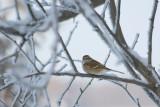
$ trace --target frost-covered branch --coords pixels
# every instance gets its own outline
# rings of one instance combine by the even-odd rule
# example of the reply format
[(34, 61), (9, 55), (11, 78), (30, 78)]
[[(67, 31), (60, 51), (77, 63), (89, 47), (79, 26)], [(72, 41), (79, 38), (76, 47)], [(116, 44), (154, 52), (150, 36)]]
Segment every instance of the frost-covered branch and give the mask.
[[(117, 77), (110, 75), (93, 75), (89, 74), (77, 73), (72, 73), (64, 72), (62, 73), (52, 73), (52, 75), (59, 76), (71, 76), (75, 77), (73, 76), (79, 77), (94, 78), (102, 79), (107, 80), (114, 80), (122, 82), (135, 84), (139, 86), (145, 87), (149, 89), (151, 89), (154, 87), (152, 86), (151, 86), (148, 84), (136, 79), (129, 79), (125, 78)], [(44, 72), (39, 72), (41, 73), (36, 73), (24, 76), (23, 78), (27, 78), (32, 76), (35, 75), (43, 75), (47, 73)]]
[(13, 101), (12, 102), (11, 107), (14, 107), (14, 105), (18, 99), (18, 98), (20, 95), (22, 91), (21, 87), (19, 86), (18, 92), (17, 92), (16, 96), (15, 96)]
[(69, 53), (63, 41), (61, 36), (58, 34), (58, 35), (60, 39), (60, 41), (64, 49), (64, 50), (66, 53), (73, 68), (75, 72), (79, 72), (78, 71)]
[(70, 81), (69, 81), (67, 86), (66, 87), (60, 95), (57, 101), (57, 106), (59, 107), (61, 104), (62, 100), (64, 96), (71, 86), (74, 80), (75, 80), (75, 76), (73, 77), (72, 77)]
[[(119, 60), (124, 60), (128, 63), (130, 64), (142, 74), (147, 80), (150, 84), (154, 85), (158, 83), (159, 85), (159, 77), (156, 73), (153, 73), (157, 75), (155, 75), (153, 76), (151, 69), (148, 69), (145, 65), (144, 61), (140, 60), (140, 56), (131, 49), (126, 46), (127, 45), (122, 44), (122, 42), (118, 40), (117, 36), (113, 33), (109, 27), (104, 21), (98, 14), (86, 1), (82, 0), (78, 0), (77, 4), (81, 10), (81, 11), (83, 14), (92, 25), (92, 26), (97, 27), (97, 32), (99, 33), (100, 31), (101, 35), (100, 36), (102, 37), (113, 52), (118, 56)], [(118, 45), (113, 44), (112, 40), (109, 35), (111, 35), (114, 39), (117, 44)], [(87, 9), (88, 11), (85, 10)], [(120, 47), (119, 49), (117, 48)]]
[(116, 12), (116, 16), (114, 30), (114, 32), (116, 35), (118, 31), (118, 27), (120, 18), (120, 10), (121, 0), (117, 0), (117, 5), (116, 10), (117, 8)]
[(33, 61), (32, 63), (32, 61), (28, 56), (21, 48), (17, 43), (17, 42), (10, 37), (6, 34), (4, 32), (0, 32), (2, 34), (9, 40), (17, 46), (17, 47), (23, 54), (28, 60), (31, 64), (32, 66), (33, 64), (33, 67), (37, 70), (35, 71), (40, 72), (34, 63)]
[(124, 89), (124, 90), (132, 100), (137, 106), (137, 107), (141, 107), (138, 99), (139, 98), (135, 99), (134, 98), (128, 90), (127, 88), (128, 84), (127, 83), (124, 87), (121, 83), (114, 81), (112, 81), (113, 83), (118, 85), (119, 86), (123, 89)]
[(74, 105), (73, 103), (73, 107), (77, 107), (78, 103), (79, 100), (85, 91), (91, 84), (94, 79), (93, 77), (87, 84), (84, 89), (81, 89), (80, 87), (80, 93), (76, 99)]
[(102, 13), (101, 12), (101, 16), (104, 20), (105, 16), (105, 13), (107, 8), (109, 4), (109, 1), (111, 0), (105, 0), (105, 1)]
[(14, 0), (15, 8), (16, 13), (17, 15), (17, 19), (20, 20), (21, 20), (18, 8), (18, 1), (16, 0)]
[(149, 30), (148, 35), (148, 65), (152, 65), (152, 37), (153, 33), (154, 23), (156, 13), (158, 4), (158, 0), (153, 0), (153, 7), (152, 14), (150, 20)]
[(50, 107), (51, 106), (49, 97), (47, 93), (47, 90), (45, 89), (44, 88), (43, 93), (47, 103), (47, 107)]
[(9, 107), (3, 102), (0, 98), (0, 102), (5, 106), (3, 107)]
[(139, 33), (137, 34), (136, 35), (135, 40), (134, 40), (132, 45), (131, 47), (133, 50), (137, 42), (139, 37)]
[(46, 12), (41, 3), (37, 0), (35, 0), (35, 1), (37, 5), (41, 10), (44, 14), (46, 16), (48, 16), (47, 12)]
[[(71, 40), (73, 34), (78, 25), (78, 22), (76, 22), (75, 26), (73, 28), (70, 32), (69, 36), (65, 44), (66, 48), (68, 46)], [(57, 55), (59, 55), (57, 56), (61, 55), (61, 53), (65, 50), (63, 49), (59, 51)]]

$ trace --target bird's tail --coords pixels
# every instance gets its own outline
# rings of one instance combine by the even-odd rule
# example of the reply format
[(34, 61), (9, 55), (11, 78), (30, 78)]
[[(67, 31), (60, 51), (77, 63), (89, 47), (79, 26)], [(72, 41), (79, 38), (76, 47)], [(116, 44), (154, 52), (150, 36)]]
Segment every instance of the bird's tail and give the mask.
[(119, 71), (113, 70), (110, 71), (117, 72), (122, 74), (126, 74), (124, 73)]
[(105, 69), (108, 71), (109, 71), (113, 72), (111, 71), (116, 72), (123, 74), (125, 74), (125, 73), (118, 71), (107, 68)]

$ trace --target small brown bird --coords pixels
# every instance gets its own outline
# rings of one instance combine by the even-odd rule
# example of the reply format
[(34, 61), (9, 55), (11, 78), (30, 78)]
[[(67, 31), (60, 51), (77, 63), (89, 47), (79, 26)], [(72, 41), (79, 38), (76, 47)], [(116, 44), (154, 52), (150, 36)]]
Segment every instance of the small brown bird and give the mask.
[(117, 72), (123, 74), (125, 73), (118, 71), (110, 69), (104, 66), (104, 65), (97, 61), (93, 59), (88, 55), (84, 55), (83, 57), (82, 66), (85, 72), (91, 74), (100, 74), (104, 72), (109, 72), (110, 71)]

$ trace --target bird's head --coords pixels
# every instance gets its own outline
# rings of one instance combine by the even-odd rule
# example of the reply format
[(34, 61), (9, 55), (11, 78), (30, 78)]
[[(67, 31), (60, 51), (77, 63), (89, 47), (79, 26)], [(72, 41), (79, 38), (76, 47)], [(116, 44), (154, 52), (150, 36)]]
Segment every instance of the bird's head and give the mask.
[(88, 55), (84, 55), (82, 60), (85, 62), (92, 60), (92, 58)]

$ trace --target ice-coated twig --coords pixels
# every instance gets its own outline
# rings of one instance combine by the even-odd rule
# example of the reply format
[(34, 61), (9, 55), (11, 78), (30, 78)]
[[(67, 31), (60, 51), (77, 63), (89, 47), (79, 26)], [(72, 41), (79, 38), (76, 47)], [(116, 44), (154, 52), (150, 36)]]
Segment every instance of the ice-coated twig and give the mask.
[(48, 95), (46, 89), (43, 89), (43, 94), (45, 98), (47, 103), (47, 107), (51, 107), (50, 102), (49, 96)]
[[(15, 97), (16, 95), (8, 89), (7, 90), (11, 95)], [(18, 98), (17, 99), (17, 100), (21, 105), (22, 101)]]
[(23, 100), (22, 106), (25, 106), (26, 103), (32, 96), (31, 92), (28, 96), (27, 95), (24, 101)]
[(0, 63), (12, 57), (16, 56), (17, 53), (18, 55), (18, 51), (15, 52), (9, 55), (4, 57), (1, 59), (0, 58)]
[(114, 29), (114, 33), (117, 34), (118, 30), (118, 28), (120, 17), (120, 10), (121, 0), (117, 0), (116, 14), (115, 23)]
[(57, 106), (60, 106), (61, 104), (61, 102), (64, 96), (71, 86), (75, 78), (75, 76), (73, 76), (69, 82), (67, 86), (63, 91), (59, 97), (57, 101)]
[(44, 14), (46, 16), (48, 16), (47, 13), (40, 2), (37, 0), (35, 0), (35, 1), (37, 5), (41, 10)]
[[(35, 21), (37, 20), (35, 15), (34, 14), (32, 10), (32, 7), (30, 6), (31, 5), (26, 3), (22, 0), (26, 6), (26, 8), (31, 18)], [(28, 1), (29, 1), (30, 0), (28, 0)]]
[(104, 63), (105, 66), (110, 56), (111, 52), (111, 50), (109, 50), (109, 52)]
[(133, 50), (137, 42), (139, 37), (139, 33), (137, 33), (134, 41), (133, 42), (132, 46), (131, 47)]
[[(73, 28), (70, 32), (67, 42), (65, 44), (66, 48), (68, 46), (71, 40), (73, 34), (78, 25), (78, 22), (76, 22), (75, 26)], [(57, 55), (59, 55), (57, 56), (61, 55), (61, 53), (65, 50), (63, 49), (59, 51)]]
[(124, 91), (128, 94), (131, 99), (137, 106), (137, 107), (141, 107), (138, 99), (134, 99), (134, 98), (128, 90), (127, 88), (128, 84), (127, 83), (124, 87), (121, 83), (114, 81), (110, 81), (117, 85), (121, 87), (123, 90), (124, 88)]
[(9, 107), (3, 102), (0, 98), (0, 102), (5, 106), (3, 107)]
[(5, 33), (0, 31), (1, 35), (2, 34), (9, 40), (17, 46), (17, 47), (23, 54), (28, 60), (36, 70), (38, 72), (40, 72), (36, 66), (28, 56), (21, 48), (17, 43), (17, 42), (10, 37), (6, 34)]
[(59, 72), (63, 70), (67, 65), (68, 64), (64, 64), (61, 68), (56, 71), (57, 72)]
[[(1, 59), (0, 58), (0, 63), (12, 57), (16, 57), (15, 58), (14, 62), (16, 62), (17, 58), (18, 60), (19, 49), (15, 49), (17, 50), (13, 53), (4, 57)], [(19, 46), (20, 46), (21, 49), (23, 45), (24, 45), (25, 41), (26, 40), (22, 40), (22, 41)]]
[(105, 1), (102, 13), (101, 12), (101, 16), (104, 20), (105, 16), (105, 13), (110, 1), (111, 0), (105, 0)]
[(11, 82), (9, 83), (4, 85), (0, 87), (0, 91), (4, 90), (5, 89), (14, 84), (15, 83)]
[(16, 96), (15, 96), (13, 101), (12, 102), (11, 107), (14, 107), (14, 105), (16, 102), (22, 91), (21, 87), (20, 85), (17, 93)]
[(78, 102), (81, 97), (85, 91), (91, 84), (94, 79), (93, 77), (87, 84), (84, 89), (81, 89), (80, 87), (80, 93), (76, 99), (74, 105), (73, 103), (73, 107), (77, 107), (75, 106), (78, 105)]
[(37, 91), (35, 90), (32, 91), (33, 103), (33, 107), (37, 107), (37, 96), (36, 95)]
[(17, 15), (17, 19), (20, 20), (21, 20), (18, 8), (18, 4), (17, 0), (14, 0), (15, 8), (15, 10)]
[(23, 94), (22, 98), (21, 99), (22, 102), (24, 102), (26, 97), (27, 97), (27, 96), (29, 92), (29, 88), (26, 88), (24, 93)]
[(63, 41), (61, 36), (58, 34), (58, 35), (60, 39), (60, 41), (64, 49), (64, 50), (66, 53), (73, 68), (76, 73), (78, 73), (78, 71), (69, 53)]
[(153, 33), (154, 23), (156, 13), (158, 5), (158, 0), (153, 0), (153, 9), (151, 15), (149, 28), (148, 35), (148, 65), (152, 65), (152, 37)]
[[(83, 63), (82, 62), (82, 61), (78, 59), (71, 59), (75, 62)], [(69, 61), (69, 59), (63, 56), (59, 55), (58, 54), (59, 57), (66, 60), (67, 61)]]

